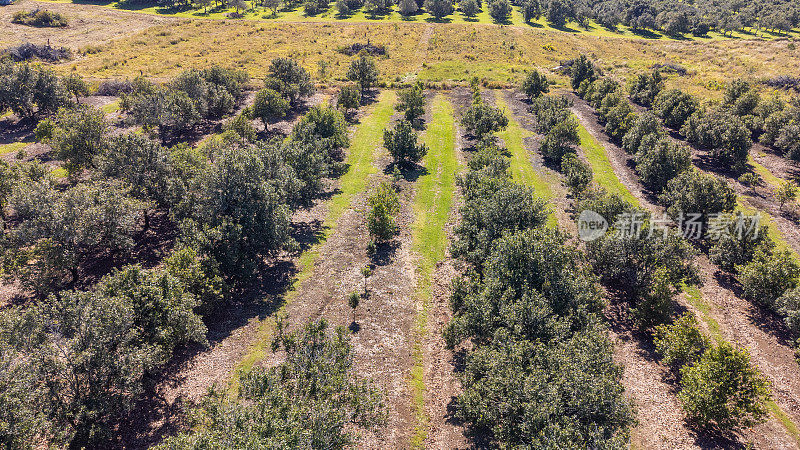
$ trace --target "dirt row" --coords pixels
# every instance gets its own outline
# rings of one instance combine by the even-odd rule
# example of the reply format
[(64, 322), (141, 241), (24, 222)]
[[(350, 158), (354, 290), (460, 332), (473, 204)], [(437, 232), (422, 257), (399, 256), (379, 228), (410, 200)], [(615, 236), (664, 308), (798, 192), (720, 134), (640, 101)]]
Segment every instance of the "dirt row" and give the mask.
[[(721, 446), (740, 446), (750, 442), (757, 448), (797, 448), (797, 444), (775, 417), (771, 417), (768, 422), (743, 431), (735, 441), (727, 441), (723, 438), (701, 434), (675, 422), (674, 411), (680, 412), (680, 407), (674, 396), (676, 386), (656, 361), (656, 356), (648, 339), (636, 335), (621, 321), (611, 322), (621, 346), (616, 349), (627, 361), (625, 373), (626, 387), (635, 397), (639, 410), (640, 423), (635, 435), (644, 448), (675, 448)], [(721, 273), (704, 255), (696, 260), (700, 269), (702, 284), (700, 288), (703, 300), (712, 306), (708, 314), (719, 323), (723, 337), (728, 341), (747, 347), (754, 363), (773, 382), (773, 398), (780, 408), (797, 424), (800, 419), (800, 368), (794, 358), (794, 354), (787, 341), (785, 329), (780, 322), (741, 298), (736, 286)], [(576, 98), (573, 110), (581, 123), (604, 147), (617, 177), (640, 201), (643, 206), (655, 214), (663, 211), (642, 186), (632, 168), (632, 157), (610, 141), (598, 121), (597, 115), (585, 101)], [(679, 308), (692, 311), (699, 317), (704, 313), (695, 309), (683, 294), (678, 298)], [(627, 366), (637, 366), (654, 375), (644, 380)], [(648, 385), (639, 385), (640, 381), (650, 381)]]

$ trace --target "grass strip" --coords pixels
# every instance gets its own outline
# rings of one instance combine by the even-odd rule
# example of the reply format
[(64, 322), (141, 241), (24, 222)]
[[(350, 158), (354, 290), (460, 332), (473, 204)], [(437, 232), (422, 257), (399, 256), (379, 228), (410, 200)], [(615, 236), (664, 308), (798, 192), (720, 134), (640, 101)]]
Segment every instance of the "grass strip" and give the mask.
[(410, 381), (415, 422), (411, 443), (411, 448), (423, 448), (428, 434), (429, 419), (425, 411), (425, 390), (422, 342), (426, 334), (432, 289), (433, 276), (437, 263), (444, 259), (448, 243), (446, 228), (454, 203), (456, 174), (460, 169), (455, 150), (455, 126), (452, 104), (442, 95), (436, 95), (432, 105), (432, 117), (424, 139), (429, 151), (421, 162), (428, 172), (418, 179), (414, 207), (415, 220), (412, 226), (412, 248), (418, 257), (416, 270), (417, 280), (416, 295), (419, 303), (414, 325), (415, 339), (413, 350), (413, 364)]
[[(283, 312), (285, 308), (297, 295), (297, 288), (314, 273), (314, 264), (319, 256), (320, 249), (337, 228), (338, 220), (347, 209), (351, 207), (353, 198), (367, 188), (369, 175), (377, 172), (374, 163), (375, 148), (382, 142), (382, 136), (394, 112), (395, 95), (394, 91), (383, 91), (376, 104), (370, 107), (370, 111), (357, 128), (352, 138), (350, 149), (345, 161), (349, 166), (347, 171), (340, 179), (340, 189), (328, 203), (328, 210), (319, 241), (308, 250), (300, 255), (297, 265), (298, 271), (285, 295), (279, 312)], [(275, 315), (273, 314), (259, 325), (256, 338), (245, 356), (236, 366), (231, 384), (231, 392), (238, 390), (238, 375), (251, 369), (253, 365), (264, 357), (270, 346), (275, 324)]]
[(614, 171), (604, 147), (593, 137), (583, 125), (578, 124), (578, 132), (580, 139), (580, 145), (592, 169), (595, 182), (606, 189), (610, 193), (619, 195), (625, 200), (636, 206), (641, 206), (639, 201), (621, 182)]

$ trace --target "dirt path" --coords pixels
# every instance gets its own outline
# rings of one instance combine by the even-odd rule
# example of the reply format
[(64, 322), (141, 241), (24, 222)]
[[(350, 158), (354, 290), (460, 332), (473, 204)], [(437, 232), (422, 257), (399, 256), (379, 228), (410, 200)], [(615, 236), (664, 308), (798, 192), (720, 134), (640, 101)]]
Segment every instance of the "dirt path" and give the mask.
[[(773, 383), (773, 398), (782, 411), (796, 423), (800, 420), (800, 368), (794, 358), (793, 351), (786, 344), (779, 326), (775, 326), (775, 319), (765, 321), (763, 315), (752, 305), (739, 297), (704, 255), (696, 259), (701, 271), (702, 285), (700, 289), (702, 300), (712, 305), (708, 311), (702, 311), (692, 304), (685, 294), (679, 297), (679, 307), (693, 311), (699, 317), (707, 317), (718, 323), (723, 337), (727, 340), (746, 347), (751, 352), (752, 360)], [(695, 434), (676, 421), (675, 413), (682, 415), (674, 395), (664, 396), (674, 389), (674, 385), (656, 380), (649, 386), (636, 384), (643, 370), (655, 374), (664, 372), (653, 358), (652, 349), (643, 353), (630, 343), (625, 344), (627, 332), (619, 333), (618, 342), (624, 343), (616, 350), (623, 353), (626, 361), (625, 379), (639, 406), (640, 424), (633, 435), (647, 448), (675, 448), (687, 443), (691, 446), (726, 445), (740, 445), (735, 443), (714, 442), (711, 438)], [(631, 156), (608, 140), (594, 113), (585, 102), (576, 98), (574, 110), (582, 125), (604, 146), (616, 174), (646, 208), (654, 213), (664, 209), (654, 204), (639, 182), (630, 165)], [(738, 442), (751, 442), (758, 448), (797, 448), (797, 443), (775, 417), (771, 416), (768, 422), (742, 432)]]

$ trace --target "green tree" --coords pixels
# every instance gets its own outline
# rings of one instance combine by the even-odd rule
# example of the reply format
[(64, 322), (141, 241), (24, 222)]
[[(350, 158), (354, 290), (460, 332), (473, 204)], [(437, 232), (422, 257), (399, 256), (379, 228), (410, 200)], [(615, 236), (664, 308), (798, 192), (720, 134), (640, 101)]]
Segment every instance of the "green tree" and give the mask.
[(290, 108), (290, 103), (277, 92), (268, 88), (257, 91), (251, 113), (253, 118), (261, 119), (265, 126), (286, 116)]
[(479, 6), (476, 0), (460, 0), (459, 3), (459, 9), (465, 17), (470, 18), (474, 18), (478, 14), (479, 10)]
[(384, 130), (384, 146), (397, 164), (418, 163), (427, 152), (427, 147), (423, 144), (418, 143), (418, 138), (412, 127), (411, 123), (406, 120), (401, 120), (396, 124), (394, 130)]
[(779, 203), (779, 209), (782, 210), (785, 204), (792, 201), (796, 198), (798, 190), (798, 186), (791, 180), (786, 181), (782, 182), (776, 193), (776, 197)]
[(62, 81), (66, 90), (72, 94), (75, 98), (75, 103), (78, 103), (79, 97), (84, 96), (88, 96), (91, 92), (91, 88), (89, 84), (85, 81), (78, 75), (74, 73), (64, 77)]
[(424, 0), (424, 6), (425, 10), (434, 17), (437, 21), (441, 21), (445, 17), (453, 13), (453, 4), (452, 0)]
[(314, 91), (314, 85), (309, 73), (292, 58), (274, 58), (270, 63), (268, 70), (268, 79), (265, 83), (265, 87), (269, 87), (277, 86), (276, 91), (289, 100), (290, 105), (294, 107), (301, 98), (311, 95)]
[(695, 316), (691, 313), (686, 313), (675, 320), (674, 324), (665, 324), (657, 326), (654, 333), (654, 342), (657, 352), (663, 357), (663, 362), (678, 372), (682, 367), (692, 364), (698, 360), (711, 345), (710, 340), (702, 334)]
[[(668, 181), (666, 187), (658, 200), (667, 207), (667, 213), (675, 220), (689, 219), (693, 215), (697, 215), (702, 228), (700, 237), (708, 231), (708, 220), (715, 214), (732, 212), (736, 204), (736, 194), (725, 182), (712, 175), (703, 174), (692, 170), (685, 170), (677, 176)], [(691, 220), (686, 220), (683, 224), (688, 231)]]
[(532, 71), (528, 72), (522, 84), (522, 90), (529, 99), (532, 100), (541, 96), (545, 93), (549, 92), (549, 82), (545, 76), (541, 74), (534, 68)]
[(345, 112), (345, 116), (351, 110), (358, 109), (361, 105), (361, 93), (359, 87), (355, 84), (348, 84), (341, 88), (337, 102), (337, 107), (343, 109)]
[(578, 123), (574, 116), (569, 116), (567, 119), (555, 125), (545, 136), (540, 147), (540, 151), (546, 160), (552, 164), (559, 166), (563, 158), (567, 155), (576, 153), (576, 148), (580, 143), (580, 139), (578, 133)]
[(661, 138), (652, 148), (644, 149), (637, 154), (636, 161), (636, 170), (645, 186), (656, 194), (660, 194), (666, 187), (669, 181), (691, 168), (691, 154), (689, 149), (666, 138)]
[[(571, 71), (571, 84), (574, 90), (577, 90), (583, 81), (591, 83), (601, 76), (601, 72), (587, 56), (582, 54), (572, 62)], [(551, 4), (551, 9), (554, 3), (560, 3), (560, 0), (555, 0)], [(549, 17), (549, 11), (548, 14), (548, 21)]]
[(398, 10), (403, 17), (409, 17), (417, 13), (419, 7), (416, 0), (400, 0), (398, 7)]
[(800, 266), (788, 251), (769, 251), (769, 249), (759, 249), (755, 253), (751, 261), (742, 266), (737, 266), (736, 269), (739, 273), (739, 281), (747, 298), (772, 308), (776, 307), (776, 300), (789, 290), (796, 287), (800, 273)]
[(398, 227), (396, 221), (396, 216), (400, 210), (400, 204), (398, 194), (388, 182), (382, 182), (368, 199), (367, 227), (371, 236), (376, 242), (381, 243), (391, 240), (398, 232)]
[(379, 73), (377, 68), (373, 59), (363, 54), (351, 62), (347, 74), (347, 78), (352, 81), (358, 83), (362, 91), (362, 95), (375, 86), (378, 82)]
[(487, 139), (491, 134), (505, 129), (508, 125), (508, 120), (503, 111), (498, 108), (488, 105), (483, 102), (473, 103), (465, 113), (462, 119), (462, 124), (467, 131), (471, 133), (480, 140)]
[(508, 22), (509, 17), (511, 13), (511, 5), (508, 0), (491, 0), (488, 5), (489, 9), (490, 16), (498, 23), (504, 23)]
[(352, 310), (353, 317), (352, 322), (355, 323), (356, 319), (355, 315), (356, 313), (356, 309), (359, 305), (360, 299), (360, 295), (356, 292), (351, 292), (348, 296), (348, 304), (349, 306)]
[(630, 154), (636, 154), (642, 151), (650, 149), (652, 147), (665, 136), (660, 120), (655, 115), (650, 112), (646, 112), (639, 115), (633, 123), (631, 127), (622, 139), (622, 146), (625, 151)]
[(688, 416), (700, 426), (704, 428), (715, 428), (727, 431), (751, 426), (766, 420), (768, 410), (766, 405), (770, 396), (769, 381), (750, 363), (750, 356), (746, 349), (734, 347), (727, 343), (721, 343), (705, 352), (695, 364), (682, 368), (681, 390), (678, 395)]
[(645, 106), (651, 106), (658, 94), (663, 90), (664, 84), (663, 78), (659, 70), (654, 70), (648, 74), (645, 73), (639, 74), (629, 83), (629, 91), (631, 100), (638, 104)]
[(573, 154), (567, 154), (562, 158), (561, 165), (561, 171), (565, 176), (565, 183), (574, 197), (578, 197), (587, 189), (593, 178), (593, 174), (590, 166)]
[(425, 98), (424, 87), (422, 83), (418, 81), (412, 86), (400, 92), (399, 100), (395, 108), (400, 111), (404, 111), (404, 115), (405, 119), (413, 124), (420, 117), (425, 113)]
[(653, 110), (657, 115), (663, 119), (665, 126), (679, 131), (688, 119), (698, 108), (697, 100), (692, 96), (677, 89), (663, 90), (656, 97), (653, 106)]
[(37, 126), (36, 133), (37, 139), (51, 146), (59, 158), (65, 161), (64, 165), (71, 177), (78, 176), (83, 169), (93, 167), (95, 157), (103, 152), (107, 144), (105, 136), (108, 126), (102, 111), (91, 107), (80, 107), (73, 110), (62, 109), (54, 119), (44, 121)]

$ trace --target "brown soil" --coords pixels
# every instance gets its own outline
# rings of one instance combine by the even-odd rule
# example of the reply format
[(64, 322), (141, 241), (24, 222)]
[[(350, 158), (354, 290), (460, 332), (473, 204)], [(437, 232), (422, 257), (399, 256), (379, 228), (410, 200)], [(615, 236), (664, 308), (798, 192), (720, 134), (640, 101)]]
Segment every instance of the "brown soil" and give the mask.
[[(31, 0), (22, 0), (0, 9), (0, 27), (3, 31), (0, 35), (0, 48), (30, 42), (36, 44), (44, 44), (49, 43), (54, 46), (62, 46), (70, 48), (75, 51), (82, 50), (89, 46), (98, 46), (115, 39), (133, 34), (155, 25), (175, 21), (173, 18), (106, 8), (98, 8), (94, 5), (84, 5), (73, 3), (40, 2)], [(38, 8), (61, 13), (67, 17), (68, 26), (63, 28), (40, 28), (10, 23), (14, 12), (34, 10)]]
[[(695, 260), (700, 268), (702, 284), (701, 291), (703, 300), (713, 306), (709, 315), (719, 323), (724, 339), (747, 348), (751, 352), (752, 360), (773, 383), (773, 399), (796, 424), (800, 418), (800, 369), (786, 339), (785, 328), (779, 320), (769, 316), (738, 296), (737, 288), (712, 265), (704, 255)], [(680, 406), (671, 400), (677, 387), (668, 377), (662, 381), (641, 377), (641, 373), (664, 374), (663, 369), (652, 356), (652, 352), (631, 351), (637, 348), (649, 348), (646, 340), (640, 339), (636, 345), (629, 344), (616, 347), (617, 353), (628, 354), (622, 358), (626, 363), (624, 380), (628, 391), (632, 393), (639, 408), (640, 423), (634, 431), (634, 442), (640, 441), (645, 448), (667, 448), (682, 447), (684, 442), (693, 447), (737, 447), (751, 443), (757, 448), (798, 448), (796, 443), (776, 418), (772, 417), (765, 423), (743, 431), (729, 440), (723, 437), (698, 434), (687, 428), (681, 417)], [(591, 108), (580, 99), (575, 99), (574, 111), (585, 128), (603, 144), (616, 174), (646, 208), (655, 213), (663, 209), (653, 204), (629, 164), (631, 158), (620, 148), (609, 141)], [(618, 333), (623, 322), (611, 320), (617, 340), (624, 343), (629, 332)], [(678, 309), (689, 309), (699, 316), (703, 315), (690, 305), (683, 294), (678, 299)], [(640, 366), (635, 371), (627, 366)]]

